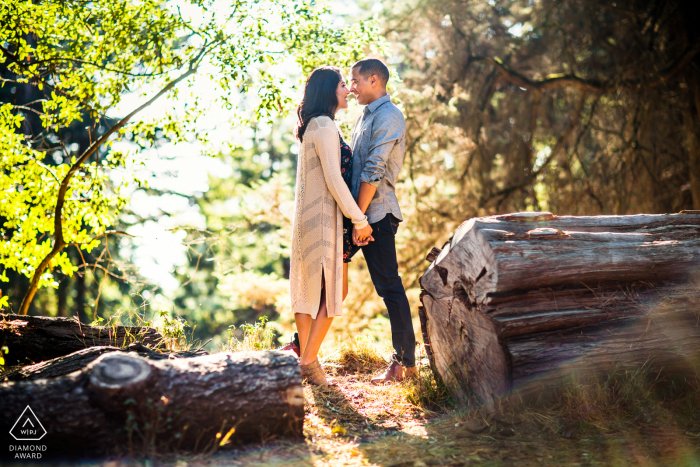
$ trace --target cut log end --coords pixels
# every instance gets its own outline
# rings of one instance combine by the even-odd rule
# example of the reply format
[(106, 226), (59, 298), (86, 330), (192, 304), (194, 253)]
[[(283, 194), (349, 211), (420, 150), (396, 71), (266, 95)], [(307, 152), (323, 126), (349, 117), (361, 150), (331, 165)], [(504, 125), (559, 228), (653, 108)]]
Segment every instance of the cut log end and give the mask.
[(573, 374), (583, 377), (609, 370), (613, 362), (639, 366), (650, 360), (659, 367), (670, 368), (675, 362), (700, 360), (700, 327), (694, 314), (700, 292), (691, 279), (698, 271), (700, 255), (700, 216), (696, 213), (620, 216), (555, 216), (547, 212), (526, 212), (467, 220), (456, 230), (451, 241), (438, 256), (430, 255), (435, 260), (420, 280), (422, 307), (421, 322), (431, 364), (459, 400), (474, 394), (484, 404), (511, 390), (523, 391), (534, 385), (554, 387)]
[(426, 261), (433, 263), (439, 256), (442, 251), (442, 249), (435, 247), (433, 247), (430, 252), (426, 255)]
[(148, 379), (152, 372), (151, 366), (145, 361), (139, 358), (121, 354), (108, 354), (99, 358), (92, 364), (93, 370), (90, 379), (91, 388), (100, 389), (118, 389), (130, 386), (135, 386), (143, 383)]

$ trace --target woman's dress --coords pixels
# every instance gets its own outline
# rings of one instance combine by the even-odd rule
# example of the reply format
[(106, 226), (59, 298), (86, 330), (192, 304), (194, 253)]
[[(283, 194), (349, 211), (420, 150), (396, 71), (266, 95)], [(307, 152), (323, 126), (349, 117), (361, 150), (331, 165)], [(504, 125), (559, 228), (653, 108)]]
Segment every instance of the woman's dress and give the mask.
[(340, 139), (338, 128), (330, 117), (315, 117), (309, 122), (300, 145), (297, 168), (291, 254), (290, 289), (293, 312), (309, 314), (315, 319), (319, 309), (322, 286), (321, 279), (325, 278), (327, 313), (329, 317), (340, 316), (342, 312), (343, 242), (343, 215), (351, 219), (353, 224), (361, 228), (366, 225), (366, 218), (355, 202), (341, 174)]

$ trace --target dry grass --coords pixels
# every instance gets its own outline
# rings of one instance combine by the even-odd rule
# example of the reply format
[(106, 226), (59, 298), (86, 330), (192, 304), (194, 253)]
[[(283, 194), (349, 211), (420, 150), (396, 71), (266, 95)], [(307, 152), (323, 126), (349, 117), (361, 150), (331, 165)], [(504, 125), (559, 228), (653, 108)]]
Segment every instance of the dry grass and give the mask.
[[(633, 372), (616, 371), (605, 378), (566, 386), (551, 399), (526, 404), (503, 400), (494, 411), (479, 409), (463, 411), (444, 405), (434, 411), (410, 402), (416, 391), (422, 391), (420, 380), (395, 385), (375, 386), (369, 384), (370, 373), (349, 374), (344, 369), (338, 371), (339, 387), (326, 390), (305, 386), (306, 414), (303, 443), (274, 443), (270, 446), (249, 448), (235, 453), (220, 453), (207, 461), (207, 466), (229, 465), (252, 466), (284, 465), (297, 467), (352, 466), (411, 467), (485, 465), (489, 466), (592, 465), (628, 466), (700, 466), (700, 414), (698, 410), (700, 392), (691, 384), (670, 391), (648, 368)], [(362, 358), (345, 355), (345, 361), (354, 362)], [(426, 377), (430, 367), (424, 366), (421, 371)]]
[(321, 359), (324, 363), (326, 368), (334, 374), (346, 375), (351, 374), (367, 374), (377, 372), (385, 368), (388, 364), (391, 353), (391, 347), (385, 344), (380, 344), (372, 336), (360, 335), (353, 341), (346, 341), (338, 343), (329, 350), (325, 349), (321, 355)]
[[(420, 378), (402, 383), (376, 386), (369, 384), (372, 374), (382, 370), (390, 354), (389, 346), (360, 337), (351, 343), (330, 348), (323, 356), (327, 373), (335, 375), (339, 381), (338, 387), (326, 389), (304, 386), (305, 408), (304, 440), (269, 440), (260, 445), (220, 452), (212, 456), (181, 457), (157, 460), (158, 464), (176, 467), (255, 466), (315, 467), (358, 466), (406, 467), (483, 465), (487, 466), (594, 465), (627, 466), (699, 466), (700, 460), (700, 390), (695, 381), (671, 382), (659, 377), (648, 367), (635, 371), (614, 370), (603, 379), (571, 382), (548, 398), (526, 404), (512, 399), (502, 401), (489, 411), (484, 408), (465, 410), (452, 406), (448, 392), (435, 381), (423, 355), (419, 360)], [(252, 333), (246, 345), (253, 348), (258, 334)]]

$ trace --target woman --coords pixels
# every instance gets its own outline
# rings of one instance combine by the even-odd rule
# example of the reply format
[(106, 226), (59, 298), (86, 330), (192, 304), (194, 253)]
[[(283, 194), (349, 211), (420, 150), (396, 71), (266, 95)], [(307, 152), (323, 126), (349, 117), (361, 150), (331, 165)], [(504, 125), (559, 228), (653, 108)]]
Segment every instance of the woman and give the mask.
[[(346, 229), (344, 242), (343, 215), (350, 219), (359, 240), (365, 244), (371, 240), (371, 229), (365, 216), (354, 200), (341, 172), (341, 149), (342, 139), (334, 120), (337, 111), (346, 108), (349, 91), (338, 68), (325, 66), (313, 71), (307, 79), (303, 99), (297, 110), (298, 120), (296, 135), (300, 145), (298, 157), (292, 241), (290, 283), (292, 304), (300, 345), (300, 366), (302, 378), (313, 384), (322, 385), (330, 384), (317, 359), (317, 354), (335, 316), (341, 316), (343, 301), (347, 292), (347, 263), (343, 259), (345, 245), (346, 261), (349, 261), (350, 240), (352, 233)], [(346, 173), (349, 169), (347, 162), (353, 159), (347, 156), (348, 146), (342, 151), (346, 153)]]

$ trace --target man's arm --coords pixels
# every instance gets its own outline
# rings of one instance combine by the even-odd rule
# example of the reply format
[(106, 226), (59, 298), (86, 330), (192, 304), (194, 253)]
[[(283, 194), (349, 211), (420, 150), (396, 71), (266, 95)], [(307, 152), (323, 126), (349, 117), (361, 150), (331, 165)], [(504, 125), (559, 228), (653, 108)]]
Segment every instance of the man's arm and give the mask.
[[(376, 191), (376, 187), (362, 181), (361, 184), (358, 199), (358, 205), (362, 212), (365, 213)], [(374, 240), (370, 233), (366, 236), (358, 234), (357, 229), (353, 229), (352, 237), (355, 244), (359, 246), (363, 246)]]
[(358, 205), (361, 211), (366, 214), (367, 209), (375, 193), (376, 193), (377, 187), (365, 182), (361, 182), (358, 199)]
[(369, 204), (376, 188), (381, 182), (385, 175), (387, 161), (393, 147), (401, 138), (405, 129), (405, 121), (400, 112), (390, 112), (377, 115), (373, 121), (368, 151), (365, 163), (360, 176), (360, 180), (362, 183), (358, 200), (361, 209), (360, 199), (362, 199), (362, 187), (365, 184), (375, 187), (366, 203)]

